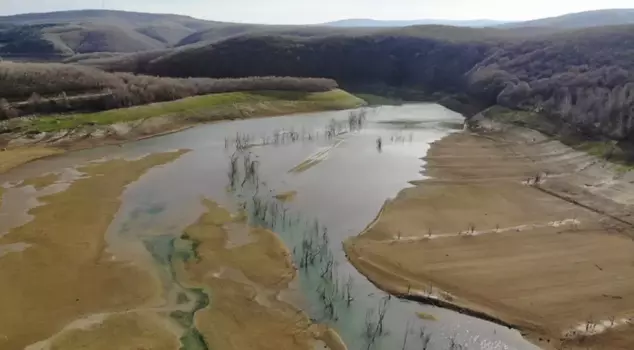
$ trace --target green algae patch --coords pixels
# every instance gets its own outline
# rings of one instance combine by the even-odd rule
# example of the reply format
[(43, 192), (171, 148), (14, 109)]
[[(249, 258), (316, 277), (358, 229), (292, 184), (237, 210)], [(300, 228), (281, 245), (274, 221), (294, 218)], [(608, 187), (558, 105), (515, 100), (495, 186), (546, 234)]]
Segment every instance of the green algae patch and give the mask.
[(294, 200), (297, 195), (297, 191), (288, 191), (280, 193), (276, 195), (275, 194), (275, 198), (283, 202), (290, 202)]
[(417, 312), (416, 314), (418, 318), (424, 320), (435, 321), (437, 320), (436, 317), (430, 314), (423, 312)]

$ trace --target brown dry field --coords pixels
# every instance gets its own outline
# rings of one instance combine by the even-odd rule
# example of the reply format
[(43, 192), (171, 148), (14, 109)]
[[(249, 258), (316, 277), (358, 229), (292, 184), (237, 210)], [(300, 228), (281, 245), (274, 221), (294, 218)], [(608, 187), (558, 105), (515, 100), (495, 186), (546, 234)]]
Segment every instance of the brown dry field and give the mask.
[[(296, 276), (296, 270), (291, 260), (291, 254), (277, 235), (265, 229), (249, 227), (243, 220), (243, 216), (232, 217), (229, 212), (210, 201), (206, 201), (207, 212), (202, 215), (197, 222), (186, 229), (184, 239), (196, 242), (197, 259), (174, 261), (178, 280), (187, 287), (203, 288), (213, 301), (205, 308), (195, 313), (194, 321), (197, 329), (203, 336), (209, 348), (231, 350), (268, 349), (272, 350), (299, 349), (311, 350), (315, 348), (316, 341), (321, 340), (334, 350), (346, 350), (345, 345), (325, 326), (312, 324), (304, 313), (279, 298), (280, 293), (287, 289)], [(233, 231), (248, 230), (251, 241), (240, 245), (233, 245), (229, 248)]]
[[(151, 168), (178, 159), (184, 152), (173, 152), (151, 155), (135, 161), (115, 160), (87, 165), (79, 168), (87, 176), (73, 182), (66, 191), (39, 198), (43, 205), (30, 210), (33, 219), (25, 225), (16, 228), (0, 238), (0, 244), (26, 243), (31, 246), (21, 252), (8, 254), (0, 257), (0, 341), (0, 349), (22, 349), (26, 346), (52, 337), (70, 323), (93, 314), (116, 312), (142, 307), (160, 306), (162, 298), (160, 282), (157, 277), (127, 262), (112, 260), (110, 255), (104, 251), (105, 246), (104, 235), (120, 204), (119, 198), (126, 186), (140, 177)], [(36, 180), (32, 183), (41, 184), (51, 180), (46, 176)]]
[(94, 350), (109, 350), (118, 349), (125, 350), (130, 349), (173, 350), (179, 349), (180, 345), (177, 334), (170, 332), (170, 328), (165, 318), (154, 313), (147, 312), (118, 314), (110, 316), (98, 324), (88, 327), (65, 332), (51, 342), (50, 350), (66, 350), (71, 349)]
[[(491, 315), (519, 327), (527, 337), (545, 348), (560, 348), (563, 344), (584, 349), (634, 349), (634, 337), (629, 326), (622, 326), (584, 340), (564, 340), (564, 333), (586, 322), (634, 317), (634, 243), (621, 226), (606, 217), (521, 183), (544, 169), (553, 174), (567, 167), (532, 153), (530, 159), (516, 150), (511, 144), (465, 133), (452, 135), (434, 144), (427, 156), (426, 175), (431, 178), (401, 192), (396, 199), (387, 204), (374, 225), (361, 235), (346, 242), (345, 247), (352, 263), (373, 282), (385, 290), (402, 294), (433, 293), (452, 303)], [(552, 223), (569, 220), (559, 226)]]

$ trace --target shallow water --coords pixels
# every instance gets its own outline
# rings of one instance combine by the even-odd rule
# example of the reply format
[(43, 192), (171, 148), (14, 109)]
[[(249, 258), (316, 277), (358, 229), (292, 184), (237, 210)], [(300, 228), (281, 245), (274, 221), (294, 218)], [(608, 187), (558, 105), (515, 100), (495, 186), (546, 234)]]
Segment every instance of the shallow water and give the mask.
[[(374, 349), (421, 349), (421, 335), (431, 336), (428, 349), (536, 349), (516, 332), (497, 325), (444, 309), (391, 298), (371, 284), (347, 262), (341, 244), (346, 238), (357, 235), (374, 219), (386, 200), (393, 197), (411, 181), (421, 179), (422, 159), (431, 143), (461, 128), (462, 117), (438, 105), (419, 104), (371, 109), (361, 130), (347, 131), (349, 112), (343, 111), (209, 124), (178, 133), (115, 147), (105, 147), (34, 162), (0, 176), (0, 183), (8, 187), (4, 204), (0, 211), (0, 234), (30, 219), (25, 215), (17, 215), (38, 204), (37, 197), (59, 188), (47, 188), (37, 191), (19, 189), (19, 180), (51, 172), (73, 173), (70, 169), (86, 162), (113, 157), (135, 158), (150, 153), (179, 149), (192, 149), (173, 163), (153, 169), (125, 190), (121, 206), (107, 233), (108, 250), (119, 259), (131, 259), (151, 267), (167, 238), (180, 236), (185, 228), (197, 219), (204, 209), (200, 199), (207, 198), (234, 209), (244, 202), (250, 210), (251, 219), (278, 232), (290, 249), (296, 252), (295, 260), (301, 264), (302, 242), (312, 235), (326, 247), (323, 260), (301, 270), (297, 288), (302, 292), (299, 302), (314, 320), (332, 325), (340, 334), (351, 350)], [(243, 183), (239, 174), (233, 191), (228, 191), (230, 162), (237, 137), (247, 143), (238, 161), (241, 169), (244, 155), (257, 162), (257, 179)], [(382, 334), (369, 341), (366, 330), (378, 317), (379, 307), (386, 300)], [(275, 208), (275, 212), (262, 215), (254, 211), (253, 195)], [(297, 196), (286, 204), (274, 200), (275, 194), (296, 190)], [(238, 236), (231, 239), (234, 245), (244, 244), (248, 237)], [(323, 294), (336, 294), (330, 307), (323, 300)], [(327, 135), (326, 130), (337, 120), (336, 135)], [(432, 315), (435, 320), (423, 320), (416, 313)], [(147, 251), (148, 244), (153, 244), (154, 256)], [(327, 283), (321, 275), (325, 273), (332, 276)], [(327, 229), (327, 242), (321, 238)], [(19, 249), (6, 250), (5, 255)], [(346, 290), (344, 299), (340, 295), (342, 290)], [(294, 141), (289, 133), (297, 135)], [(351, 302), (347, 302), (348, 289)]]

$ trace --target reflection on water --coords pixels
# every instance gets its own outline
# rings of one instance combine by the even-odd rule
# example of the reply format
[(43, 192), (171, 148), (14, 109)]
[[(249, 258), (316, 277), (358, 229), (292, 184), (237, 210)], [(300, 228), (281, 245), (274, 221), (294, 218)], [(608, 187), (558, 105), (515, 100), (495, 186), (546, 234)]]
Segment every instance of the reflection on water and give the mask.
[[(386, 200), (393, 197), (411, 181), (421, 179), (422, 159), (431, 143), (462, 127), (462, 117), (434, 103), (372, 109), (363, 115), (363, 120), (352, 119), (347, 111), (219, 123), (201, 126), (187, 131), (116, 147), (108, 147), (72, 153), (64, 157), (35, 161), (0, 177), (0, 183), (15, 181), (106, 157), (138, 157), (145, 154), (176, 149), (192, 150), (170, 165), (151, 171), (125, 191), (120, 209), (107, 232), (108, 250), (121, 259), (130, 259), (150, 266), (153, 261), (167, 261), (174, 247), (169, 245), (205, 211), (200, 199), (209, 198), (232, 210), (246, 209), (251, 222), (271, 229), (278, 233), (293, 252), (300, 274), (296, 285), (302, 297), (288, 295), (284, 297), (304, 309), (314, 321), (332, 325), (340, 334), (351, 350), (376, 349), (536, 349), (515, 332), (493, 324), (447, 310), (390, 297), (372, 285), (349, 264), (342, 250), (342, 241), (361, 232), (375, 217)], [(248, 234), (238, 234), (229, 241), (232, 246), (249, 244)], [(170, 291), (174, 299), (182, 299), (183, 290), (177, 288)], [(292, 193), (292, 200), (281, 200), (279, 194)], [(382, 144), (380, 153), (376, 146), (379, 138)], [(235, 270), (223, 273), (235, 275)]]

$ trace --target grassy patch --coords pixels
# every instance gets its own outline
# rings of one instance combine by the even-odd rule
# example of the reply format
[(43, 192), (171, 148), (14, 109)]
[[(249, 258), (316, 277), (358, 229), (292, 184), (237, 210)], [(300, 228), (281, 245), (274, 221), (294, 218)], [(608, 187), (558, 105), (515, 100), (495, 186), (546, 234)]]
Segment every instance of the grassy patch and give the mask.
[(615, 167), (615, 172), (619, 175), (623, 175), (633, 170), (634, 170), (634, 165), (630, 164), (618, 164), (616, 168)]
[(592, 155), (603, 158), (607, 157), (610, 153), (614, 151), (616, 142), (612, 141), (587, 141), (575, 147), (580, 150)]
[(634, 170), (634, 164), (632, 161), (631, 151), (628, 151), (620, 147), (618, 142), (613, 140), (607, 140), (605, 141), (586, 141), (580, 144), (571, 146), (576, 149), (606, 160), (616, 165), (614, 170), (618, 175), (622, 175), (630, 171)]
[(498, 122), (509, 124), (511, 124), (536, 130), (550, 136), (557, 135), (560, 130), (560, 126), (556, 122), (554, 118), (550, 118), (543, 114), (529, 111), (519, 110), (515, 110), (496, 105), (491, 107), (481, 113), (485, 116), (485, 117)]
[(235, 118), (274, 114), (278, 109), (280, 113), (304, 112), (321, 110), (354, 108), (364, 104), (364, 101), (342, 90), (330, 90), (332, 91), (309, 93), (304, 92), (284, 91), (236, 92), (212, 94), (187, 98), (169, 102), (165, 102), (93, 113), (84, 113), (43, 117), (24, 123), (22, 129), (43, 132), (51, 132), (93, 125), (108, 125), (116, 123), (133, 121), (162, 116), (177, 116), (185, 118), (198, 116), (217, 110), (218, 119), (229, 118)]
[(481, 113), (487, 118), (504, 123), (517, 125), (539, 131), (547, 135), (555, 137), (564, 144), (575, 149), (605, 160), (616, 165), (614, 169), (616, 173), (622, 175), (634, 169), (634, 166), (631, 146), (625, 143), (621, 143), (615, 140), (601, 139), (588, 140), (589, 137), (566, 125), (557, 125), (554, 120), (540, 113), (525, 111), (512, 110), (501, 106), (494, 106)]
[(379, 95), (360, 93), (355, 95), (366, 101), (369, 105), (373, 106), (388, 105), (401, 105), (405, 102), (401, 99), (396, 97), (381, 96)]

